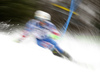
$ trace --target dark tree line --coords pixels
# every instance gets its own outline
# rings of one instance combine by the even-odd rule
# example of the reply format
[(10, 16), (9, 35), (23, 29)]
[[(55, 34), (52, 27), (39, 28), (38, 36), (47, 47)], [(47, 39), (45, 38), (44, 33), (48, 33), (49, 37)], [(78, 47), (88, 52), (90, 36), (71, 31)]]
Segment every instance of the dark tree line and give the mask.
[(20, 23), (24, 23), (31, 18), (35, 17), (34, 16), (34, 12), (38, 7), (36, 6), (38, 6), (36, 1), (38, 0), (0, 0), (0, 21), (6, 21), (10, 20), (10, 23), (14, 23), (15, 24)]
[[(51, 4), (52, 2), (65, 7), (68, 8), (70, 8), (70, 4), (71, 0), (68, 1), (64, 0), (57, 0), (57, 2), (55, 2), (52, 0), (0, 0), (0, 21), (5, 21), (7, 22), (8, 20), (9, 24), (17, 24), (19, 23), (21, 25), (26, 23), (29, 19), (34, 18), (34, 12), (38, 9), (43, 10), (50, 13), (52, 17), (52, 19), (51, 17), (53, 23), (59, 28), (61, 29), (67, 20), (69, 13), (69, 12), (59, 8), (52, 5)], [(84, 32), (91, 33), (93, 32), (98, 34), (98, 30), (96, 29), (99, 29), (100, 31), (100, 9), (99, 11), (100, 6), (100, 2), (99, 0), (93, 1), (95, 0), (82, 0), (82, 3), (88, 6), (88, 4), (94, 5), (92, 6), (97, 8), (92, 9), (96, 12), (97, 12), (97, 17), (94, 17), (89, 14), (86, 11), (82, 10), (79, 6), (75, 11), (80, 14), (79, 16), (75, 15), (72, 16), (68, 29), (69, 32), (75, 32), (80, 33)], [(93, 27), (92, 27), (85, 23), (80, 17), (83, 17), (81, 16), (93, 18), (92, 19), (91, 25), (92, 24), (95, 26)]]

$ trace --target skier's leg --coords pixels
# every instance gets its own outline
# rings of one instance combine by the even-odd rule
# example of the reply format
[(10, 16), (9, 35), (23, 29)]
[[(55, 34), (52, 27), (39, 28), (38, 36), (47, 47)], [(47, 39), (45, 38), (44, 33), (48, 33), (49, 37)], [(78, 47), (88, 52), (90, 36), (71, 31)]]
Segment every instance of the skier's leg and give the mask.
[(40, 47), (45, 48), (43, 44), (42, 46), (42, 40), (38, 39), (36, 39), (37, 41), (37, 43)]
[(55, 49), (53, 44), (50, 43), (40, 39), (37, 39), (37, 44), (42, 47), (45, 48), (47, 48), (52, 51)]
[(54, 45), (54, 46), (60, 53), (66, 57), (71, 61), (72, 61), (72, 57), (67, 53), (59, 47), (55, 41), (49, 38), (47, 39), (44, 40), (48, 42), (49, 42)]
[(54, 51), (54, 46), (50, 43), (40, 39), (35, 39), (37, 40), (37, 44), (41, 47), (43, 48), (47, 48), (52, 51), (53, 49)]
[(54, 45), (55, 48), (61, 53), (65, 52), (59, 47), (55, 41), (49, 38), (43, 40), (47, 42), (48, 42)]
[(37, 44), (42, 47), (45, 48), (47, 48), (52, 51), (54, 55), (56, 55), (60, 57), (62, 57), (61, 54), (58, 53), (53, 44), (50, 43), (43, 40), (37, 39)]

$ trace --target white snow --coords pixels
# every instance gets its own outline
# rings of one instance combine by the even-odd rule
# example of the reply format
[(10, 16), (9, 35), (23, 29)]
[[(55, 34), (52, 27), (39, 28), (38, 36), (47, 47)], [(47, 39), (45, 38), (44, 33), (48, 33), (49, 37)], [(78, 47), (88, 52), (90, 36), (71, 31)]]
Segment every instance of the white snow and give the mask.
[(98, 45), (95, 43), (91, 42), (87, 42), (73, 38), (68, 36), (63, 38), (60, 42), (57, 41), (61, 48), (68, 52), (75, 60), (81, 63), (82, 63), (83, 66), (76, 64), (67, 60), (68, 59), (63, 59), (53, 55), (48, 49), (44, 49), (35, 44), (35, 41), (31, 37), (26, 39), (26, 40), (21, 43), (17, 43), (13, 41), (18, 37), (17, 33), (13, 35), (10, 35), (0, 34), (0, 72), (100, 72), (100, 68), (99, 70), (100, 64), (100, 54), (99, 45)]

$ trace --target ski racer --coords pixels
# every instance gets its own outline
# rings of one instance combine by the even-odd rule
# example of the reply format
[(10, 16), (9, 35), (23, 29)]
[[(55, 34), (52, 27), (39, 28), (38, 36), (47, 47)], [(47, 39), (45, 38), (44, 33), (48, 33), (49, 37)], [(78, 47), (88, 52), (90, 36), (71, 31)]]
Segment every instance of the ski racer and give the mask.
[(19, 41), (23, 40), (25, 38), (30, 34), (34, 35), (36, 39), (38, 45), (44, 48), (47, 48), (52, 51), (53, 54), (58, 56), (61, 57), (65, 56), (66, 57), (70, 60), (71, 60), (71, 59), (70, 55), (66, 53), (66, 52), (61, 49), (55, 41), (54, 39), (56, 39), (60, 37), (60, 34), (57, 29), (55, 25), (51, 22), (50, 23), (51, 18), (50, 14), (46, 12), (39, 10), (38, 9), (35, 13), (35, 19), (32, 19), (27, 22), (23, 33), (22, 38), (19, 39)]

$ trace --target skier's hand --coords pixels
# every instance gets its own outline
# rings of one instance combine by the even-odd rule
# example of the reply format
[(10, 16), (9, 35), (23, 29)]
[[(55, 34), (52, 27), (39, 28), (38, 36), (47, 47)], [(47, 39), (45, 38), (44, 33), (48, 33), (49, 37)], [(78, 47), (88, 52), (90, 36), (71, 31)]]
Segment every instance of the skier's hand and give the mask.
[(22, 39), (17, 39), (14, 41), (18, 43), (22, 42)]

